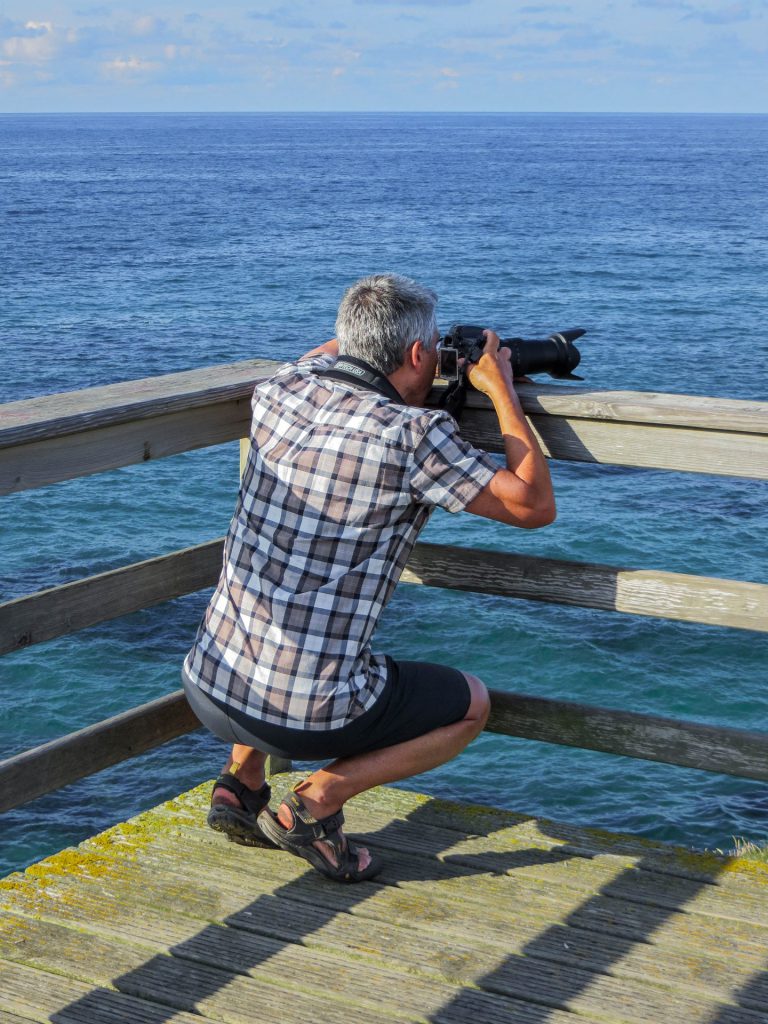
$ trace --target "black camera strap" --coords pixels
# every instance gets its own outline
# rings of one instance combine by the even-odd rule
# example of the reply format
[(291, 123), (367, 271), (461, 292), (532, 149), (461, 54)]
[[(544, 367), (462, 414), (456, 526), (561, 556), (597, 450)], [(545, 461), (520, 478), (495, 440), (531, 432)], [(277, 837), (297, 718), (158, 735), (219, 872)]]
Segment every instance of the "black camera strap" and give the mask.
[(441, 408), (444, 408), (458, 422), (465, 407), (468, 383), (465, 373), (462, 371), (458, 379), (452, 382), (443, 390), (438, 403)]
[(329, 370), (319, 372), (316, 376), (352, 384), (367, 390), (376, 392), (399, 404), (407, 404), (397, 390), (385, 376), (367, 363), (355, 357), (341, 356)]

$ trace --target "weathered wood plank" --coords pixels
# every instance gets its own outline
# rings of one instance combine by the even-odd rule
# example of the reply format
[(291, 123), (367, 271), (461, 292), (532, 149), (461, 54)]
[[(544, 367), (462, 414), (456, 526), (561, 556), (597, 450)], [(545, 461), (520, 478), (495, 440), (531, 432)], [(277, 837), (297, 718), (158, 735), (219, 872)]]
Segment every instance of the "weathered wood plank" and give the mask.
[(521, 847), (504, 829), (490, 836), (456, 837), (451, 831), (422, 825), (417, 831), (408, 820), (384, 822), (386, 815), (376, 815), (367, 808), (365, 818), (368, 831), (378, 826), (379, 830), (370, 841), (378, 848), (434, 858), (453, 867), (475, 869), (480, 865), (486, 870), (553, 887), (553, 892), (562, 893), (563, 889), (574, 888), (586, 893), (600, 893), (614, 899), (632, 901), (656, 908), (660, 912), (677, 911), (684, 905), (687, 914), (702, 914), (740, 922), (754, 929), (761, 947), (768, 949), (768, 899), (763, 892), (746, 893), (740, 891), (737, 899), (732, 891), (714, 884), (717, 878), (716, 871), (706, 880), (677, 877), (645, 868), (643, 858), (632, 866), (620, 857), (585, 858), (577, 853), (564, 855), (562, 848), (545, 851)]
[(58, 1024), (205, 1024), (211, 1019), (201, 1014), (176, 1011), (169, 1006), (149, 1002), (109, 989), (70, 979), (58, 973), (53, 974), (7, 961), (0, 961), (0, 1009), (28, 1015), (35, 1021), (54, 1021)]
[(159, 416), (243, 400), (249, 400), (257, 381), (271, 374), (279, 366), (277, 362), (257, 359), (121, 382), (104, 386), (52, 394), (0, 405), (0, 449)]
[(190, 409), (54, 437), (0, 450), (0, 495), (13, 493), (125, 466), (158, 459), (203, 447), (235, 440), (248, 432), (250, 420), (250, 400), (245, 398), (229, 400), (207, 407)]
[[(175, 937), (176, 941), (184, 943), (183, 949), (176, 952), (184, 956), (215, 964), (218, 948), (228, 966), (233, 967), (241, 960), (240, 969), (248, 971), (248, 958), (260, 959), (266, 955), (270, 955), (271, 967), (276, 967), (284, 960), (283, 966), (289, 968), (293, 965), (281, 955), (281, 949), (258, 940), (254, 943), (242, 936), (243, 922), (247, 913), (252, 918), (255, 932), (259, 934), (267, 910), (264, 897), (260, 896), (251, 905), (252, 909), (230, 918), (226, 922), (229, 926), (237, 926), (239, 938), (233, 940), (232, 948), (208, 942), (209, 932), (204, 927), (200, 933), (194, 930), (193, 921), (182, 930), (185, 934), (167, 932), (167, 925), (162, 917), (156, 924), (150, 919), (146, 921), (143, 931), (139, 925), (131, 939), (148, 944), (159, 943), (161, 948)], [(418, 937), (429, 947), (429, 935), (425, 928), (419, 935), (413, 936), (411, 942), (416, 960), (405, 967), (432, 975), (445, 976), (445, 980), (478, 983), (482, 986), (483, 974), (494, 972), (494, 982), (499, 983), (499, 970), (502, 976), (509, 974), (508, 957), (499, 956), (504, 947), (510, 955), (513, 949), (501, 943), (488, 953), (488, 957), (477, 956), (477, 944), (473, 942), (472, 929), (468, 929), (466, 937), (470, 944), (464, 957), (460, 957), (455, 938), (450, 939), (452, 957), (446, 960), (444, 953), (442, 959), (436, 946), (434, 970), (424, 970), (423, 956), (418, 960)], [(350, 951), (348, 943), (329, 944), (325, 933), (331, 928), (337, 918), (336, 914), (318, 910), (311, 915), (311, 921), (301, 917), (312, 908), (306, 907), (301, 910), (281, 899), (282, 907), (275, 907), (273, 917), (276, 923), (282, 921), (282, 931), (292, 932), (294, 938), (279, 937), (282, 942), (298, 941), (327, 953), (339, 948)], [(368, 944), (365, 940), (365, 926), (355, 921), (360, 937), (360, 948), (351, 947), (355, 957), (373, 961), (374, 969), (380, 965), (379, 956), (387, 955), (392, 961), (387, 968), (398, 969), (397, 958), (382, 945), (379, 953), (376, 948), (378, 939), (372, 937)], [(523, 945), (519, 948), (538, 959), (542, 959), (537, 940), (539, 925), (527, 935), (529, 946), (528, 951)], [(688, 972), (690, 987), (707, 991), (717, 996), (709, 984), (697, 983), (696, 972)], [(753, 969), (747, 963), (740, 972), (736, 971), (729, 974), (731, 983), (747, 978)], [(579, 936), (572, 928), (560, 932), (560, 938), (566, 942), (579, 941)], [(122, 931), (121, 914), (125, 913), (119, 906), (114, 908), (112, 916), (115, 926)], [(566, 983), (582, 988), (581, 975), (570, 975), (565, 971)], [(237, 869), (233, 864), (228, 872), (225, 866), (216, 869), (226, 874), (232, 873), (232, 881), (237, 881)], [(74, 919), (82, 926), (89, 928), (88, 917), (77, 914)], [(653, 953), (646, 947), (649, 961), (660, 958), (658, 952)], [(66, 947), (67, 935), (62, 940), (53, 944), (57, 948)], [(444, 949), (446, 936), (441, 924), (439, 933)], [(669, 959), (670, 951), (666, 949), (659, 967)], [(606, 945), (605, 952), (609, 965), (611, 961), (610, 946)], [(92, 950), (88, 958), (89, 963), (99, 958)], [(451, 967), (447, 973), (440, 970), (441, 963)], [(56, 898), (54, 894), (50, 908), (55, 913)], [(528, 975), (530, 982), (531, 976), (543, 968), (536, 967)], [(470, 920), (475, 917), (475, 911), (468, 907)], [(74, 956), (74, 964), (78, 965), (83, 956)], [(97, 906), (96, 911), (99, 920), (105, 920)], [(672, 979), (663, 979), (662, 983), (666, 986), (672, 983)], [(341, 915), (347, 928), (348, 915)], [(553, 942), (553, 949), (557, 960), (559, 955)], [(241, 885), (239, 898), (243, 901), (243, 890)], [(39, 916), (40, 906), (35, 909), (35, 917)], [(390, 930), (396, 934), (397, 928), (390, 925)], [(558, 970), (558, 976), (563, 980), (563, 972)], [(698, 962), (699, 974), (704, 965)], [(479, 947), (483, 949), (483, 941), (479, 938)], [(613, 960), (616, 953), (614, 937)], [(375, 933), (383, 926), (380, 921)], [(66, 905), (76, 902), (68, 899)], [(221, 936), (225, 945), (227, 940)], [(589, 941), (585, 935), (584, 942)], [(687, 955), (690, 961), (690, 950)], [(590, 933), (594, 941), (595, 935)]]
[[(274, 369), (277, 364), (257, 360), (23, 401), (0, 407), (0, 495), (242, 437), (247, 431), (250, 395), (255, 383)], [(552, 458), (762, 478), (768, 478), (768, 404), (670, 395), (605, 392), (565, 386), (520, 385), (521, 401)], [(485, 397), (472, 394), (462, 422), (462, 433), (483, 448), (502, 450), (496, 419)], [(430, 400), (436, 401), (439, 388)]]
[[(108, 883), (117, 898), (134, 891), (139, 905), (164, 905), (170, 900), (185, 917), (239, 921), (242, 913), (258, 928), (261, 897), (268, 892), (330, 912), (346, 912), (398, 925), (406, 917), (414, 929), (438, 926), (442, 932), (464, 941), (468, 937), (508, 946), (510, 918), (535, 932), (545, 924), (609, 936), (614, 941), (642, 941), (653, 932), (654, 942), (683, 952), (703, 948), (720, 956), (743, 955), (746, 967), (760, 967), (768, 954), (765, 926), (737, 918), (740, 900), (734, 899), (731, 917), (713, 913), (708, 894), (717, 887), (703, 882), (693, 899), (689, 888), (682, 889), (680, 900), (660, 903), (646, 890), (613, 893), (613, 887), (590, 889), (588, 883), (545, 881), (518, 870), (526, 862), (522, 850), (509, 849), (506, 873), (498, 873), (481, 857), (470, 866), (452, 861), (447, 847), (442, 859), (402, 849), (388, 839), (390, 824), (372, 826), (364, 810), (357, 812), (349, 833), (384, 856), (384, 869), (376, 882), (353, 892), (323, 886), (303, 862), (276, 856), (249, 858), (231, 846), (189, 829), (161, 826), (166, 834), (147, 844), (146, 828), (135, 842), (120, 844), (124, 853), (141, 858), (141, 872), (114, 864), (114, 856), (87, 858), (82, 871), (92, 874), (95, 889)], [(53, 864), (50, 880), (54, 893), (60, 891), (61, 866)], [(575, 854), (567, 859), (575, 875), (581, 871), (585, 859)], [(260, 904), (242, 911), (243, 891)], [(466, 915), (482, 917), (469, 931)], [(77, 857), (68, 857), (65, 864), (77, 871)], [(631, 868), (627, 873), (627, 885), (639, 872)], [(409, 825), (421, 830), (418, 814)], [(34, 872), (47, 880), (42, 864)], [(38, 899), (32, 905), (43, 909)]]
[[(572, 856), (588, 858), (591, 864), (605, 862), (627, 869), (633, 868), (739, 890), (739, 895), (759, 893), (761, 899), (768, 901), (768, 886), (755, 886), (755, 877), (762, 877), (768, 884), (768, 863), (762, 864), (719, 853), (683, 849), (667, 844), (650, 843), (641, 837), (607, 832), (600, 829), (538, 819), (516, 811), (427, 796), (410, 790), (386, 786), (349, 802), (347, 818), (351, 828), (378, 828), (380, 816), (401, 820), (416, 818), (423, 826), (471, 836), (498, 836), (512, 848), (554, 854), (565, 860)], [(196, 829), (200, 837), (211, 838), (204, 821), (209, 791), (205, 783), (173, 800), (173, 822), (183, 828)], [(300, 772), (279, 780), (286, 791), (304, 777)], [(282, 795), (277, 788), (274, 799)]]
[[(544, 928), (545, 918), (515, 915), (515, 927), (504, 936), (483, 934), (472, 920), (463, 924), (458, 916), (451, 937), (451, 957), (446, 957), (446, 930), (401, 926), (378, 915), (374, 929), (369, 919), (272, 894), (273, 882), (254, 883), (249, 875), (246, 883), (252, 906), (229, 916), (226, 922), (236, 935), (253, 934), (365, 960), (372, 958), (402, 972), (416, 970), (437, 979), (472, 984), (502, 965), (506, 955), (529, 955), (599, 973), (605, 970), (666, 985), (703, 990), (715, 997), (724, 997), (763, 967), (764, 952), (743, 947), (738, 958), (723, 950), (699, 951), (694, 964), (690, 950), (667, 947), (662, 955), (647, 944), (633, 945), (616, 965), (617, 936), (560, 925)], [(0, 885), (0, 907), (10, 913), (53, 922), (59, 921), (124, 940), (155, 945), (159, 951), (170, 952), (172, 947), (195, 938), (205, 919), (185, 915), (186, 903), (165, 903), (149, 872), (105, 886), (100, 880), (69, 876), (55, 886), (19, 887), (15, 892)], [(217, 869), (223, 873), (240, 874), (233, 860)], [(140, 907), (131, 894), (138, 888), (149, 897)], [(571, 873), (580, 875), (587, 862), (571, 863)]]
[[(210, 406), (91, 430), (0, 450), (0, 495), (12, 493), (239, 439), (249, 430), (250, 400), (241, 399)], [(653, 468), (768, 480), (768, 436), (617, 423), (609, 421), (573, 420), (535, 415), (529, 418), (547, 456), (556, 459), (640, 468)], [(493, 453), (504, 451), (494, 414), (470, 409), (462, 419), (461, 434), (470, 442)]]
[(179, 691), (130, 710), (121, 714), (0, 762), (0, 813), (13, 808), (127, 759), (138, 755), (201, 727), (183, 695), (183, 691)]
[[(405, 583), (548, 602), (764, 632), (768, 630), (768, 585), (650, 570), (640, 570), (433, 544), (418, 543), (400, 580)], [(223, 538), (210, 542), (29, 595), (0, 605), (0, 654), (45, 641), (215, 584), (220, 572)]]
[(223, 537), (212, 541), (25, 596), (0, 605), (0, 654), (39, 643), (214, 585), (218, 578), (222, 563)]
[(423, 543), (416, 544), (400, 582), (526, 599), (743, 629), (768, 631), (768, 585), (652, 570), (643, 570), (433, 544)]
[[(0, 1010), (65, 1021), (112, 1021), (116, 1005), (129, 1015), (113, 1019), (155, 1024), (192, 1011), (222, 1021), (349, 1021), (430, 1020), (464, 1024), (479, 1020), (495, 1024), (567, 1024), (572, 1019), (633, 1024), (678, 1020), (691, 1024), (766, 1024), (768, 927), (721, 917), (706, 904), (718, 887), (703, 881), (666, 895), (666, 905), (643, 905), (646, 869), (655, 863), (657, 847), (649, 842), (633, 869), (616, 864), (612, 879), (580, 877), (593, 867), (589, 857), (571, 856), (569, 870), (579, 878), (570, 885), (561, 877), (546, 885), (519, 873), (525, 862), (498, 872), (483, 857), (483, 850), (517, 856), (524, 851), (492, 827), (482, 840), (460, 822), (494, 822), (506, 813), (482, 808), (458, 809), (455, 829), (423, 824), (431, 802), (416, 794), (382, 788), (353, 800), (355, 824), (379, 821), (361, 840), (381, 839), (391, 867), (380, 882), (348, 887), (330, 885), (289, 854), (235, 847), (202, 827), (188, 827), (190, 811), (204, 817), (207, 785), (0, 883)], [(723, 858), (698, 858), (712, 881), (731, 864)], [(110, 988), (113, 996), (136, 1002), (104, 1004), (100, 996)], [(291, 1008), (285, 1009), (285, 978), (292, 979)], [(457, 863), (451, 851), (464, 849), (468, 863)], [(425, 829), (434, 841), (422, 848)], [(543, 839), (554, 825), (543, 822)]]
[[(667, 983), (686, 987), (693, 980), (684, 965), (697, 962), (702, 953), (723, 963), (716, 970), (737, 985), (764, 967), (768, 953), (764, 930), (747, 923), (700, 912), (688, 913), (685, 891), (677, 905), (660, 907), (578, 886), (546, 885), (513, 872), (497, 877), (479, 860), (472, 870), (430, 863), (429, 859), (378, 845), (386, 861), (381, 883), (341, 890), (325, 885), (301, 862), (275, 854), (244, 856), (223, 841), (191, 844), (187, 857), (187, 831), (166, 835), (158, 844), (129, 845), (121, 852), (141, 863), (124, 872), (106, 861), (89, 868), (88, 899), (96, 902), (91, 926), (109, 930), (120, 908), (98, 907), (98, 889), (108, 889), (129, 914), (146, 914), (146, 928), (151, 928), (152, 907), (170, 907), (183, 918), (204, 923), (211, 920), (279, 937), (292, 928), (310, 930), (303, 942), (321, 948), (335, 947), (335, 927), (361, 935), (365, 926), (349, 922), (347, 915), (377, 931), (406, 925), (412, 934), (400, 950), (405, 958), (410, 943), (417, 969), (429, 952), (428, 933), (450, 945), (465, 944), (489, 949), (489, 957), (500, 949), (511, 952), (516, 940), (523, 954), (596, 972), (611, 971), (611, 957), (652, 940), (661, 963), (672, 953), (672, 976)], [(76, 905), (81, 886), (62, 882), (62, 867), (53, 863), (51, 872), (18, 887), (28, 914), (48, 916), (53, 901)], [(48, 902), (31, 891), (37, 880), (51, 890)], [(589, 949), (594, 942), (593, 961), (583, 962), (571, 949)], [(371, 844), (371, 830), (353, 831), (365, 845)], [(586, 861), (574, 857), (570, 869), (577, 874)], [(430, 973), (439, 973), (439, 942)], [(418, 960), (418, 936), (426, 943)], [(167, 914), (159, 935), (167, 935)], [(675, 978), (675, 961), (681, 974)], [(612, 973), (626, 973), (617, 966)]]
[(768, 734), (597, 707), (524, 695), (493, 691), (493, 707), (487, 726), (488, 730), (518, 737), (599, 751), (741, 777), (768, 781)]
[[(676, 426), (707, 430), (714, 429), (729, 432), (765, 434), (768, 430), (768, 402), (752, 401), (652, 392), (611, 391), (594, 388), (588, 385), (548, 384), (537, 382), (532, 385), (517, 385), (523, 406), (528, 415), (544, 414), (570, 419), (589, 419), (628, 423)], [(470, 393), (467, 404), (470, 408), (486, 406), (486, 399), (476, 393)]]
[[(228, 400), (249, 398), (256, 383), (271, 374), (280, 364), (274, 361), (255, 359), (123, 382), (105, 386), (47, 395), (0, 405), (0, 448), (196, 407), (200, 408)], [(627, 423), (647, 423), (744, 433), (768, 434), (768, 403), (662, 393), (600, 390), (586, 385), (536, 383), (517, 387), (526, 412), (569, 418), (591, 419)], [(477, 392), (468, 393), (467, 409), (489, 409), (489, 402)], [(428, 401), (438, 402), (442, 389), (438, 383)]]
[[(475, 978), (478, 988), (463, 987), (455, 980), (434, 979), (415, 969), (406, 979), (388, 963), (370, 955), (363, 961), (296, 944), (224, 928), (205, 928), (172, 950), (173, 955), (152, 954), (145, 948), (47, 922), (7, 916), (0, 931), (0, 954), (47, 972), (57, 971), (99, 985), (113, 985), (121, 992), (190, 1012), (199, 1007), (216, 1017), (234, 1004), (234, 999), (253, 1006), (277, 997), (287, 976), (291, 978), (291, 1003), (301, 1004), (302, 1018), (297, 1017), (297, 1004), (284, 1014), (286, 1020), (308, 1019), (345, 1020), (341, 1013), (355, 1014), (355, 1019), (379, 1021), (403, 1017), (408, 1020), (441, 1019), (443, 1013), (461, 1005), (462, 1019), (495, 1019), (525, 1020), (526, 1003), (563, 1011), (574, 1008), (597, 1019), (607, 1011), (616, 1021), (675, 1019), (708, 1023), (722, 1004), (705, 990), (687, 991), (627, 977), (618, 979), (512, 954), (499, 958), (492, 970)], [(734, 1024), (757, 1024), (760, 1018), (747, 1008), (732, 1009)], [(260, 985), (268, 985), (266, 997), (258, 994)], [(22, 931), (23, 942), (12, 941)]]
[[(604, 857), (599, 871), (591, 872), (589, 858), (571, 850), (560, 852), (561, 871), (556, 870), (554, 853), (550, 865), (538, 865), (537, 848), (505, 843), (505, 836), (493, 837), (498, 850), (485, 852), (483, 843), (464, 836), (446, 840), (436, 831), (428, 845), (419, 845), (419, 833), (430, 830), (422, 824), (420, 813), (403, 822), (372, 819), (369, 803), (349, 818), (350, 833), (382, 855), (385, 867), (380, 879), (386, 889), (367, 894), (364, 914), (395, 923), (410, 899), (413, 927), (440, 922), (441, 928), (459, 938), (509, 944), (508, 926), (510, 915), (517, 919), (522, 934), (540, 929), (543, 921), (611, 937), (612, 942), (635, 939), (653, 930), (655, 940), (682, 952), (702, 945), (722, 958), (738, 952), (746, 970), (761, 967), (768, 953), (768, 903), (758, 871), (752, 875), (752, 889), (730, 890), (717, 884), (717, 870), (729, 870), (724, 857), (707, 880), (685, 880), (654, 871), (652, 854), (631, 867)], [(281, 895), (316, 906), (327, 904), (316, 897), (310, 876), (297, 876), (277, 857), (251, 865), (245, 857), (232, 864), (234, 854), (203, 835), (184, 828), (160, 839), (140, 855), (151, 860), (160, 879), (171, 873), (184, 882), (180, 912), (187, 913), (203, 898), (207, 914), (214, 898), (220, 915), (229, 916), (246, 880), (253, 898), (272, 887)], [(194, 881), (206, 864), (216, 873), (209, 882), (215, 893), (202, 894)], [(484, 923), (468, 931), (461, 915), (461, 908), (484, 915)], [(471, 857), (454, 850), (471, 842), (475, 846)], [(410, 898), (390, 893), (389, 886), (411, 890)], [(153, 884), (136, 880), (149, 900)], [(229, 864), (240, 880), (241, 888), (229, 878)], [(178, 863), (177, 849), (187, 850), (183, 863)], [(342, 910), (347, 905), (343, 902), (328, 904)], [(254, 909), (254, 925), (262, 920)]]
[[(420, 1008), (438, 1008), (456, 996), (456, 987), (414, 974), (406, 988), (397, 988), (403, 977), (386, 965), (348, 961), (341, 971), (338, 957), (277, 940), (218, 927), (203, 927), (173, 950), (174, 955), (151, 955), (152, 938), (147, 934), (149, 949), (133, 943), (113, 941), (98, 935), (46, 922), (5, 915), (0, 919), (0, 956), (48, 971), (58, 971), (99, 985), (113, 984), (121, 991), (146, 1000), (157, 1000), (160, 992), (167, 993), (162, 1001), (181, 1010), (192, 1011), (200, 1007), (213, 1014), (238, 991), (244, 1002), (257, 1006), (260, 1001), (256, 985), (247, 976), (269, 986), (282, 986), (286, 977), (292, 977), (290, 1002), (300, 1004), (304, 1020), (345, 1020), (344, 1012), (362, 1020), (388, 1021), (404, 1012), (408, 1020), (418, 1019)], [(286, 1008), (284, 1020), (297, 1020), (297, 1004)], [(24, 945), (13, 942), (21, 931)]]
[[(591, 912), (601, 911), (597, 923), (581, 922), (579, 926), (606, 936), (635, 938), (638, 922), (670, 923), (679, 914), (671, 946), (680, 951), (718, 936), (718, 943), (708, 950), (714, 957), (728, 957), (735, 944), (746, 968), (761, 967), (768, 952), (768, 894), (757, 870), (750, 875), (751, 888), (733, 889), (718, 883), (733, 871), (727, 858), (687, 856), (689, 862), (705, 862), (709, 874), (687, 879), (656, 871), (654, 847), (634, 863), (604, 854), (596, 867), (590, 857), (570, 848), (548, 851), (535, 842), (526, 844), (510, 829), (481, 838), (454, 831), (448, 836), (422, 822), (422, 807), (406, 820), (391, 819), (368, 799), (350, 804), (349, 831), (382, 853), (386, 870), (380, 881), (400, 887), (424, 883), (424, 924), (440, 913), (442, 925), (459, 937), (509, 944), (505, 928), (511, 909), (517, 919), (519, 937), (536, 933), (544, 919), (571, 928), (570, 914), (581, 911), (585, 897), (591, 900)], [(141, 906), (164, 906), (169, 876), (176, 877), (174, 907), (182, 917), (231, 919), (244, 889), (260, 904), (246, 924), (259, 930), (267, 926), (262, 896), (275, 890), (283, 898), (308, 902), (312, 908), (340, 909), (345, 905), (317, 898), (310, 874), (301, 877), (301, 864), (276, 857), (253, 861), (214, 839), (204, 827), (205, 805), (199, 808), (200, 827), (176, 826), (165, 816), (157, 824), (164, 834), (148, 847), (146, 827), (135, 843), (117, 843), (112, 852), (95, 843), (65, 863), (80, 880), (93, 877), (93, 898), (99, 901), (106, 882), (114, 899), (136, 902), (130, 893), (141, 891)], [(461, 895), (462, 906), (473, 899), (481, 909), (491, 902), (499, 922), (467, 931), (458, 908), (454, 917), (443, 915), (440, 891), (450, 905), (451, 891), (463, 889), (472, 875), (472, 896)], [(8, 908), (24, 906), (26, 913), (48, 914), (39, 888), (33, 893), (21, 886), (14, 890), (8, 887)], [(387, 895), (377, 892), (366, 897), (366, 912), (392, 924)], [(131, 847), (143, 866), (114, 867), (115, 852), (128, 854)], [(57, 875), (50, 875), (54, 903), (62, 893)], [(97, 917), (108, 924), (113, 914), (104, 907)], [(421, 912), (414, 909), (413, 927), (418, 925)], [(0, 903), (7, 897), (0, 885)], [(555, 959), (570, 959), (561, 952)]]
[[(349, 804), (349, 827), (384, 850), (387, 867), (384, 887), (369, 884), (352, 890), (326, 885), (300, 861), (277, 854), (260, 855), (224, 842), (203, 826), (210, 784), (203, 784), (197, 790), (57, 856), (0, 883), (1, 903), (10, 909), (23, 899), (26, 914), (45, 915), (54, 907), (78, 907), (78, 900), (61, 886), (84, 884), (96, 903), (93, 921), (107, 927), (118, 914), (100, 902), (105, 895), (128, 904), (139, 920), (153, 908), (170, 907), (183, 918), (224, 920), (258, 930), (265, 916), (263, 896), (273, 890), (283, 899), (302, 901), (329, 914), (346, 911), (396, 924), (405, 915), (410, 927), (424, 927), (503, 944), (509, 941), (509, 920), (537, 929), (546, 921), (635, 941), (653, 933), (653, 942), (684, 953), (698, 946), (721, 958), (736, 953), (747, 971), (761, 966), (768, 953), (768, 911), (761, 922), (749, 904), (768, 906), (768, 866), (643, 842), (635, 860), (600, 854), (606, 873), (591, 877), (592, 856), (563, 848), (561, 859), (573, 876), (541, 881), (526, 871), (526, 853), (543, 852), (562, 833), (587, 850), (594, 837), (589, 830), (523, 818), (508, 812), (436, 801), (435, 817), (442, 821), (450, 811), (456, 826), (446, 835), (424, 821), (432, 817), (433, 803), (420, 795), (387, 787), (364, 794)], [(502, 877), (479, 855), (468, 865), (456, 864), (450, 852), (471, 841), (474, 828), (490, 826), (487, 841), (510, 855)], [(663, 889), (658, 899), (647, 886), (648, 877), (667, 872), (673, 859), (697, 885)], [(419, 849), (421, 833), (434, 832), (434, 842), (419, 854), (401, 852), (404, 825), (412, 830), (407, 845)], [(629, 838), (599, 833), (602, 850), (624, 849)], [(467, 924), (474, 906), (483, 917), (483, 926)], [(728, 898), (733, 908), (724, 912), (716, 900)], [(244, 892), (256, 903), (241, 911)], [(746, 885), (724, 892), (739, 877)], [(285, 917), (299, 912), (286, 906)]]
[[(640, 423), (627, 423), (597, 419), (591, 420), (530, 413), (529, 420), (546, 455), (554, 459), (630, 467), (701, 473), (768, 480), (768, 438), (765, 434), (732, 432)], [(504, 452), (503, 443), (494, 411), (477, 408), (465, 412), (461, 422), (461, 433), (471, 443), (490, 452)]]

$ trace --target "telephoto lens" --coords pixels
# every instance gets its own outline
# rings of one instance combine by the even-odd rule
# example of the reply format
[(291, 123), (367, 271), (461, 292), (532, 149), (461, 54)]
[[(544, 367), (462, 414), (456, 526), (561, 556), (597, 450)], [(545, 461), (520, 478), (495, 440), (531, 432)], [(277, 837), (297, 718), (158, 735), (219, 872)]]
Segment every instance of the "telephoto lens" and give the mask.
[(573, 370), (579, 365), (581, 356), (573, 342), (587, 332), (583, 329), (576, 328), (554, 333), (544, 340), (528, 340), (520, 338), (506, 339), (502, 341), (500, 347), (510, 348), (513, 373), (515, 377), (544, 372), (557, 379), (583, 379), (573, 374)]
[[(553, 333), (547, 339), (534, 339), (512, 338), (500, 340), (500, 348), (509, 348), (514, 377), (545, 372), (557, 379), (583, 380), (572, 372), (579, 364), (581, 355), (573, 343), (587, 332), (584, 328), (574, 328)], [(482, 327), (474, 325), (454, 325), (442, 340), (442, 350), (455, 349), (458, 357), (476, 363), (481, 357), (485, 341)]]

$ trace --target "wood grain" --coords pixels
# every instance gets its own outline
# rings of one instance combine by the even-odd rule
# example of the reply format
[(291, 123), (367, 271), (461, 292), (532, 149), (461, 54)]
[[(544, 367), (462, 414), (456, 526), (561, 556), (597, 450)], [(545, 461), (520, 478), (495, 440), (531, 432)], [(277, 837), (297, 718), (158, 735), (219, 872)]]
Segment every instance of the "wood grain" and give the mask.
[[(688, 1024), (765, 1024), (768, 987), (768, 869), (758, 864), (559, 824), (489, 807), (464, 805), (383, 786), (348, 803), (348, 828), (385, 861), (380, 879), (357, 886), (334, 886), (310, 870), (306, 862), (281, 852), (237, 847), (206, 829), (207, 784), (0, 882), (0, 1015), (73, 1024), (132, 1022), (158, 1024), (213, 1020), (241, 1024), (347, 1023), (526, 1024), (656, 1024), (668, 1020)], [(286, 1000), (286, 977), (295, 980)]]
[[(277, 363), (255, 360), (26, 400), (0, 407), (0, 495), (238, 439), (247, 433), (250, 416), (250, 398), (254, 385), (275, 369)], [(615, 392), (561, 385), (519, 385), (521, 401), (550, 457), (559, 459), (768, 479), (768, 403), (632, 392)], [(502, 450), (496, 417), (486, 397), (471, 393), (462, 421), (462, 433), (474, 443), (491, 451)], [(430, 403), (439, 401), (440, 388), (434, 388)]]
[[(768, 631), (768, 585), (652, 570), (640, 570), (425, 543), (416, 544), (401, 578), (403, 583), (547, 602), (763, 632)], [(6, 602), (0, 606), (0, 654), (40, 643), (216, 584), (221, 569), (223, 537), (213, 541)]]

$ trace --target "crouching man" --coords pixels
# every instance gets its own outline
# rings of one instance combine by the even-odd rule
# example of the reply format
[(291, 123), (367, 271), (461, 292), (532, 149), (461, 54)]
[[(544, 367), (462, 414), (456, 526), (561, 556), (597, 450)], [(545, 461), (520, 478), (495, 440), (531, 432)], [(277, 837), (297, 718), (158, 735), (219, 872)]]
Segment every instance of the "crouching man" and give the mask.
[[(477, 677), (453, 667), (397, 659), (371, 650), (371, 638), (416, 540), (434, 508), (468, 512), (522, 528), (538, 528), (554, 521), (555, 505), (547, 463), (527, 423), (514, 389), (509, 353), (488, 330), (483, 356), (467, 369), (472, 384), (491, 398), (505, 442), (506, 469), (459, 437), (456, 421), (443, 410), (424, 408), (437, 368), (436, 293), (405, 277), (389, 274), (363, 278), (348, 289), (339, 308), (335, 338), (255, 387), (249, 453), (235, 514), (225, 542), (223, 571), (182, 672), (187, 697), (200, 720), (220, 738), (233, 744), (231, 757), (215, 784), (208, 824), (246, 845), (274, 844), (302, 858), (327, 877), (347, 883), (371, 878), (382, 868), (379, 859), (347, 838), (342, 829), (344, 803), (364, 790), (424, 772), (456, 756), (483, 729), (490, 709), (487, 689)], [(264, 773), (266, 755), (331, 762), (302, 781), (273, 812)]]

